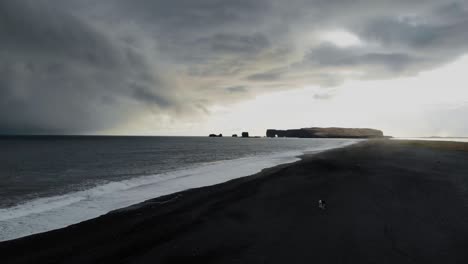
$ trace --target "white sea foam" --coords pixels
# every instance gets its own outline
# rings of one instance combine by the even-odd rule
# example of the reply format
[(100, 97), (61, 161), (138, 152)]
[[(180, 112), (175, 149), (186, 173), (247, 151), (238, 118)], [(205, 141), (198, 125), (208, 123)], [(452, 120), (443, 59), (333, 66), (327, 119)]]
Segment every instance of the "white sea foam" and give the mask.
[[(297, 161), (299, 155), (304, 154), (300, 150), (261, 156), (257, 156), (202, 164), (196, 167), (157, 175), (143, 176), (117, 182), (112, 182), (89, 189), (58, 196), (37, 199), (9, 208), (0, 209), (0, 241), (10, 240), (24, 236), (60, 228), (96, 217), (113, 210), (125, 207), (156, 197), (169, 194), (188, 189), (217, 184), (233, 179), (253, 174), (258, 172), (265, 168)], [(310, 148), (305, 152), (318, 152), (333, 148), (346, 146), (357, 142), (359, 140), (336, 140), (323, 145), (319, 148)]]

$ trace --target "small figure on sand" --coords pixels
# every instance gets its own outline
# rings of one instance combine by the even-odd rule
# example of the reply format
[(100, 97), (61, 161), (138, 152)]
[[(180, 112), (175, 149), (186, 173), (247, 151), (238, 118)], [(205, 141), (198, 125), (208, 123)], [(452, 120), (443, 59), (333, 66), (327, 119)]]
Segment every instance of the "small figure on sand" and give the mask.
[(318, 205), (320, 209), (325, 210), (326, 209), (326, 205), (325, 201), (320, 199), (318, 202), (319, 205)]

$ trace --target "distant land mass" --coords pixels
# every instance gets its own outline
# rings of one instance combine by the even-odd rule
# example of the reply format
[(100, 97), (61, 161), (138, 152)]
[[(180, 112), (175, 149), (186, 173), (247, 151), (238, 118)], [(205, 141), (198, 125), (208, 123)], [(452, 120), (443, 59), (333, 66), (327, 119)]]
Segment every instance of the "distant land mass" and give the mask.
[(366, 128), (349, 128), (331, 127), (327, 128), (313, 127), (311, 128), (307, 128), (293, 129), (283, 130), (269, 129), (265, 132), (267, 137), (283, 137), (306, 138), (381, 138), (385, 136), (381, 130)]
[(423, 138), (439, 138), (443, 139), (446, 138), (450, 139), (451, 138), (468, 138), (468, 137), (464, 136), (430, 136), (428, 137), (420, 137)]

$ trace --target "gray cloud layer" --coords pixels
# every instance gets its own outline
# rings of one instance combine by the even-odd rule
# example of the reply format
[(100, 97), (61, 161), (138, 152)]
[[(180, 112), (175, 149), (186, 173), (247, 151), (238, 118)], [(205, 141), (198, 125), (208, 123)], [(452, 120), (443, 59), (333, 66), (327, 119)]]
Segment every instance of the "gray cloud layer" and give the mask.
[[(264, 92), (301, 87), (306, 84), (326, 86), (336, 85), (348, 78), (381, 79), (413, 74), (448, 63), (468, 51), (468, 1), (449, 2), (414, 0), (403, 1), (345, 0), (282, 1), (250, 0), (229, 1), (213, 0), (134, 1), (118, 0), (94, 1), (86, 0), (2, 0), (0, 4), (0, 133), (91, 133), (118, 127), (144, 113), (174, 117), (203, 114), (210, 105), (232, 103)], [(320, 40), (321, 32), (337, 29), (353, 33), (361, 39), (363, 45), (344, 47)], [(350, 77), (349, 71), (358, 73)], [(327, 95), (323, 94), (320, 99), (326, 99)]]

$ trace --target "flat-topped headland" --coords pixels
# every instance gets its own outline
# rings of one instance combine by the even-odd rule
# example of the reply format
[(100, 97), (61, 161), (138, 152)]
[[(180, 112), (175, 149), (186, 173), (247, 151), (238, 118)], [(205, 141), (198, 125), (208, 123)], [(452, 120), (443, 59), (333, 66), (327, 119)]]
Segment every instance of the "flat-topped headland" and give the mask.
[(384, 136), (383, 132), (380, 130), (368, 128), (352, 128), (330, 127), (326, 128), (316, 127), (308, 128), (293, 129), (283, 130), (269, 129), (265, 132), (267, 137), (282, 137), (305, 138), (383, 138)]
[[(158, 198), (62, 229), (19, 239), (0, 243), (1, 263), (253, 263), (468, 263), (468, 177), (468, 143), (388, 140), (369, 140), (347, 147), (305, 156), (298, 162), (267, 169), (258, 174), (217, 185), (189, 190)], [(326, 200), (326, 211), (318, 207), (318, 200)]]

